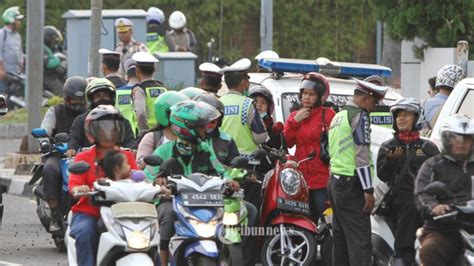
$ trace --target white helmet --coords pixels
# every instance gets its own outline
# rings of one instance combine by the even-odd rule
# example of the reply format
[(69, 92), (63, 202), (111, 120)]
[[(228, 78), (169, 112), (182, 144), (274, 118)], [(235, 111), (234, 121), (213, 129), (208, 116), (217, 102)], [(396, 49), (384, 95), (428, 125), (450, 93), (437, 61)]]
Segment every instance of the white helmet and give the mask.
[(147, 12), (146, 20), (148, 24), (151, 21), (155, 21), (161, 24), (165, 21), (165, 17), (164, 12), (160, 9), (156, 7), (150, 7)]
[(260, 52), (255, 58), (255, 60), (259, 61), (261, 59), (266, 58), (271, 59), (275, 59), (279, 58), (279, 56), (275, 51), (271, 50), (267, 50)]
[(442, 86), (447, 87), (453, 89), (457, 83), (465, 77), (465, 74), (463, 70), (460, 66), (456, 65), (445, 65), (439, 70), (437, 74), (435, 87), (437, 90), (439, 86)]
[(170, 15), (169, 20), (169, 24), (172, 29), (179, 29), (183, 28), (186, 24), (186, 18), (184, 14), (180, 11), (175, 11)]
[(403, 99), (399, 100), (391, 106), (390, 111), (393, 117), (393, 127), (396, 132), (398, 130), (396, 124), (396, 118), (398, 114), (398, 112), (403, 110), (404, 111), (410, 112), (415, 114), (415, 118), (413, 126), (413, 129), (417, 128), (418, 129), (422, 128), (419, 125), (421, 113), (421, 108), (418, 102), (418, 101), (413, 98), (405, 98), (407, 99)]
[(467, 135), (472, 137), (470, 138), (474, 138), (474, 120), (468, 116), (463, 114), (455, 114), (448, 117), (445, 123), (440, 130), (441, 140), (443, 153), (449, 156), (455, 160), (464, 160), (470, 157), (474, 158), (473, 150), (474, 142), (471, 146), (470, 154), (463, 158), (456, 158), (451, 152), (451, 146), (450, 139), (455, 136), (465, 136)]

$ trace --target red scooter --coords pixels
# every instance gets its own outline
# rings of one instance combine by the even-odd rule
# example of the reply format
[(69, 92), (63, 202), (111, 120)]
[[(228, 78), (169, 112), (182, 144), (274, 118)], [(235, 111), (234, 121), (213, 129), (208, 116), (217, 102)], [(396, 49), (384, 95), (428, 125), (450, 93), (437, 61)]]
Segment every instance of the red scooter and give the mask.
[[(298, 162), (287, 160), (288, 155), (285, 149), (281, 148), (280, 150), (273, 149), (269, 152), (270, 158), (276, 160), (276, 164), (275, 168), (267, 173), (264, 178), (262, 185), (262, 202), (259, 221), (260, 228), (264, 228), (265, 232), (265, 238), (258, 241), (261, 251), (261, 260), (263, 265), (313, 265), (317, 252), (317, 243), (316, 238), (318, 234), (317, 227), (310, 217), (309, 198), (309, 193), (307, 185), (302, 173), (298, 170), (298, 166), (303, 162), (314, 158), (315, 153), (313, 152), (306, 158)], [(283, 144), (283, 138), (282, 133), (283, 127), (283, 123), (276, 123), (273, 128), (273, 133), (280, 134)]]

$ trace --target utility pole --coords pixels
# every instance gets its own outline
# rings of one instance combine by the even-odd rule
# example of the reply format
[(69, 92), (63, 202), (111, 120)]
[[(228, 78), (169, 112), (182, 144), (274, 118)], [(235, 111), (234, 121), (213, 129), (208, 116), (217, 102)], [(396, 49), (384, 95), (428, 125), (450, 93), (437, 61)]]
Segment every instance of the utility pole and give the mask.
[(260, 29), (260, 33), (261, 51), (267, 50), (271, 50), (273, 45), (273, 0), (261, 0), (261, 6)]
[[(26, 52), (27, 57), (26, 64), (26, 76), (27, 76), (25, 89), (27, 102), (28, 116), (28, 133), (40, 126), (41, 118), (41, 108), (43, 85), (43, 34), (44, 18), (45, 0), (27, 0), (26, 20), (27, 24), (26, 43), (27, 47)], [(36, 141), (29, 133), (28, 136), (28, 151), (31, 153), (35, 152), (37, 148)]]
[(90, 41), (91, 39), (88, 62), (88, 72), (90, 76), (98, 77), (100, 73), (100, 58), (98, 52), (100, 48), (101, 44), (101, 31), (102, 9), (102, 0), (91, 0), (91, 7), (90, 28), (91, 36)]

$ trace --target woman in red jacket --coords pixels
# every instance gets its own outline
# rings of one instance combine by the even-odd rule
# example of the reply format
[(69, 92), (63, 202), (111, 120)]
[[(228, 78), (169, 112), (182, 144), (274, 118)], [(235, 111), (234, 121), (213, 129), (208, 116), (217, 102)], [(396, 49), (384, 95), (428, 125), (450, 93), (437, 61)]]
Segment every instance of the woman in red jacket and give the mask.
[(311, 72), (305, 75), (301, 83), (299, 96), (302, 106), (300, 110), (292, 112), (286, 123), (284, 131), (284, 135), (288, 148), (296, 146), (295, 158), (299, 161), (307, 157), (312, 151), (316, 152), (316, 156), (311, 160), (302, 163), (299, 167), (303, 174), (308, 186), (310, 193), (310, 206), (311, 214), (315, 223), (321, 215), (324, 210), (324, 204), (328, 198), (326, 188), (329, 175), (329, 166), (323, 163), (319, 158), (320, 152), (320, 137), (322, 132), (328, 130), (332, 119), (336, 113), (333, 110), (322, 106), (329, 96), (330, 88), (329, 83), (325, 77), (318, 73)]
[[(87, 192), (92, 189), (94, 181), (99, 177), (105, 177), (102, 167), (98, 167), (98, 163), (108, 151), (115, 149), (120, 150), (120, 144), (123, 140), (124, 132), (124, 123), (128, 123), (114, 106), (107, 105), (100, 105), (91, 111), (87, 116), (85, 122), (85, 132), (90, 142), (96, 144), (90, 149), (77, 154), (75, 162), (84, 161), (90, 165), (90, 169), (85, 174), (71, 174), (69, 178), (69, 190), (72, 195), (78, 192)], [(82, 197), (77, 204), (71, 208), (73, 214), (70, 235), (74, 237), (76, 241), (77, 265), (95, 265), (95, 261), (99, 239), (97, 228), (97, 221), (100, 217), (100, 213), (98, 208), (91, 205), (88, 197)], [(131, 169), (138, 169), (133, 153), (128, 151), (121, 151), (126, 157)]]

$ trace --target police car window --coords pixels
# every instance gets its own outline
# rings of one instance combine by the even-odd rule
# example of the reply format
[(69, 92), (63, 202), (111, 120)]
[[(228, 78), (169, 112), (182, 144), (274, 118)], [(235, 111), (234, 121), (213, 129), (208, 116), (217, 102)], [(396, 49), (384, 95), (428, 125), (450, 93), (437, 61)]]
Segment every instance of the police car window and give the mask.
[(294, 111), (298, 109), (300, 105), (299, 94), (295, 92), (290, 92), (292, 93), (284, 93), (281, 95), (282, 105), (282, 110), (284, 122), (288, 118), (292, 111)]
[(457, 113), (459, 113), (467, 115), (472, 118), (473, 116), (474, 118), (474, 108), (472, 108), (472, 104), (474, 101), (474, 90), (468, 90), (468, 91), (461, 104), (459, 109)]

